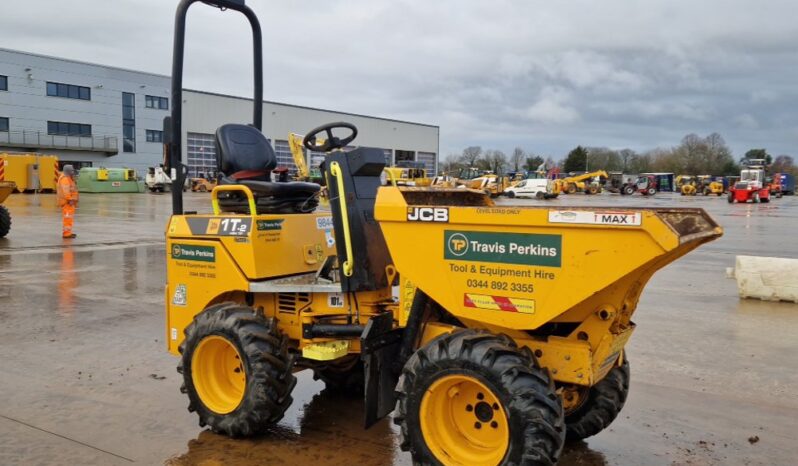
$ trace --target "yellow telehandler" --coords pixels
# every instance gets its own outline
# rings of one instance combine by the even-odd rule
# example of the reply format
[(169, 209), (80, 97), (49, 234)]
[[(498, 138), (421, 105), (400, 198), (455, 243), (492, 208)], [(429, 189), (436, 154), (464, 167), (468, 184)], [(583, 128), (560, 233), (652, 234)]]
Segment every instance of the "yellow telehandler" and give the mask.
[[(260, 27), (254, 13), (239, 0), (213, 0), (212, 5), (245, 14), (253, 28), (255, 72), (252, 124), (223, 124), (216, 132), (219, 184), (211, 193), (212, 214), (184, 213), (181, 190), (172, 190), (173, 213), (166, 228), (166, 333), (169, 351), (178, 357), (189, 410), (196, 413), (200, 424), (226, 436), (245, 437), (259, 434), (281, 419), (291, 402), (296, 370), (311, 369), (329, 386), (363, 394), (366, 427), (391, 413), (400, 431), (400, 445), (419, 464), (474, 465), (532, 465), (557, 463), (566, 439), (582, 439), (599, 433), (617, 417), (627, 398), (631, 371), (625, 346), (636, 326), (631, 319), (646, 283), (656, 271), (723, 232), (702, 209), (496, 206), (486, 193), (469, 189), (381, 186), (385, 157), (382, 149), (363, 147), (343, 151), (357, 136), (357, 127), (348, 123), (331, 123), (307, 132), (303, 145), (326, 153), (322, 171), (329, 192), (330, 212), (316, 209), (319, 185), (305, 182), (271, 182), (270, 173), (277, 166), (274, 151), (262, 132), (262, 53)], [(172, 83), (173, 112), (165, 123), (168, 164), (181, 180), (182, 72), (186, 12), (196, 0), (182, 0), (177, 10)]]
[(573, 194), (577, 192), (583, 192), (586, 194), (597, 194), (601, 192), (605, 180), (609, 177), (606, 171), (602, 170), (586, 173), (563, 178), (560, 181), (562, 193)]

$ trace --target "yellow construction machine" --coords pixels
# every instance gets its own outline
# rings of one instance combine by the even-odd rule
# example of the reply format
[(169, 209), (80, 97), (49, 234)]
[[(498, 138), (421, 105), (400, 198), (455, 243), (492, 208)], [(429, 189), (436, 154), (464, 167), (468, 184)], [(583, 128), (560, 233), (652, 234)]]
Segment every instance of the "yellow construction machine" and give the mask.
[[(16, 183), (11, 181), (0, 181), (0, 238), (4, 238), (9, 233), (11, 226), (11, 216), (9, 210), (4, 206), (2, 204), (12, 192), (16, 191)], [(0, 161), (0, 170), (2, 167), (2, 161)]]
[(432, 186), (434, 179), (427, 176), (427, 172), (423, 162), (413, 161), (400, 161), (394, 166), (385, 168), (389, 178), (398, 185), (407, 186)]
[(560, 179), (561, 191), (567, 194), (573, 194), (577, 192), (583, 192), (586, 194), (596, 194), (601, 192), (603, 184), (603, 180), (605, 180), (609, 177), (606, 171), (602, 170), (592, 172), (568, 177)]
[[(330, 211), (316, 210), (317, 183), (270, 181), (269, 172), (277, 166), (274, 152), (262, 132), (262, 70), (259, 25), (253, 12), (240, 1), (214, 0), (213, 5), (244, 13), (255, 31), (255, 86), (252, 124), (225, 124), (216, 131), (220, 182), (211, 195), (212, 213), (184, 213), (181, 190), (172, 190), (173, 214), (166, 228), (166, 335), (169, 352), (177, 356), (190, 411), (197, 413), (199, 424), (225, 436), (246, 437), (261, 434), (280, 419), (291, 404), (296, 370), (313, 370), (327, 385), (363, 394), (366, 427), (393, 412), (401, 436), (400, 446), (419, 464), (476, 465), (557, 463), (566, 439), (582, 439), (599, 433), (617, 417), (627, 398), (631, 369), (625, 347), (636, 326), (631, 319), (646, 283), (657, 270), (723, 233), (721, 228), (702, 209), (496, 206), (484, 191), (380, 185), (385, 162), (383, 149), (363, 147), (341, 151), (357, 137), (357, 129), (349, 123), (333, 123), (311, 130), (303, 140), (305, 147), (326, 152), (323, 175), (330, 192)], [(187, 7), (197, 0), (181, 0), (177, 15), (172, 83), (173, 107), (165, 127), (181, 135), (184, 29)], [(166, 136), (169, 167), (180, 167), (181, 137)], [(315, 143), (323, 133), (324, 145)]]
[(713, 194), (719, 196), (723, 195), (724, 191), (723, 183), (719, 181), (713, 181), (710, 175), (691, 176), (687, 175), (682, 175), (677, 177), (676, 184), (682, 196), (687, 196), (701, 194), (707, 196)]
[(483, 192), (491, 197), (496, 197), (504, 193), (505, 191), (510, 185), (506, 177), (491, 173), (487, 173), (469, 180), (460, 185), (460, 187)]
[[(290, 150), (295, 164), (297, 168), (297, 173), (293, 180), (298, 181), (305, 181), (320, 182), (322, 178), (320, 170), (317, 168), (309, 168), (306, 161), (305, 154), (305, 149), (302, 143), (304, 136), (294, 133), (290, 133), (288, 138)], [(312, 148), (311, 152), (318, 152), (317, 148)], [(325, 140), (320, 140), (316, 143), (323, 144)]]

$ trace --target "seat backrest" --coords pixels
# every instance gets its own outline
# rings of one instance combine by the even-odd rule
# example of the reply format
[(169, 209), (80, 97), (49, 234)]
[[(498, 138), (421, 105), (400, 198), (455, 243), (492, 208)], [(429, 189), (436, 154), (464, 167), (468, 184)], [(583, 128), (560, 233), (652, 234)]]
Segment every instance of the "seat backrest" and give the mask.
[(249, 178), (266, 176), (276, 167), (277, 161), (274, 151), (270, 143), (256, 127), (240, 124), (225, 124), (217, 129), (215, 136), (217, 165), (217, 170), (226, 177), (241, 172), (250, 174), (241, 178)]
[[(339, 200), (340, 196), (345, 195), (353, 255), (354, 266), (352, 277), (341, 276), (342, 288), (344, 292), (381, 289), (389, 285), (386, 267), (393, 263), (380, 227), (374, 216), (374, 210), (377, 191), (381, 184), (381, 176), (385, 163), (384, 153), (382, 149), (360, 147), (349, 152), (335, 151), (325, 157), (325, 171), (330, 197), (330, 204), (335, 232), (336, 246), (340, 265), (346, 260), (346, 251), (343, 230), (343, 219)], [(332, 162), (338, 162), (342, 173), (345, 193), (339, 192), (337, 181), (330, 171)]]

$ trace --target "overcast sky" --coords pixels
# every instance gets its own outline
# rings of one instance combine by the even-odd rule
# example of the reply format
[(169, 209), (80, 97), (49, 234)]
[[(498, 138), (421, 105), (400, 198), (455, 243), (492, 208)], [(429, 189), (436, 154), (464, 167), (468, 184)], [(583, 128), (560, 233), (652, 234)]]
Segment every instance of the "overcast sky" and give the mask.
[[(771, 1), (736, 0), (506, 1), (246, 0), (260, 17), (264, 32), (265, 98), (271, 100), (440, 125), (442, 157), (471, 144), (510, 152), (517, 145), (532, 153), (561, 157), (577, 144), (639, 150), (676, 145), (684, 134), (720, 132), (738, 157), (751, 147), (766, 147), (773, 155), (798, 153), (798, 4), (795, 0)], [(0, 43), (4, 47), (165, 74), (170, 74), (174, 0), (47, 0), (0, 0)], [(251, 50), (249, 33), (243, 16), (198, 5), (189, 14), (186, 87), (237, 95), (251, 95)]]

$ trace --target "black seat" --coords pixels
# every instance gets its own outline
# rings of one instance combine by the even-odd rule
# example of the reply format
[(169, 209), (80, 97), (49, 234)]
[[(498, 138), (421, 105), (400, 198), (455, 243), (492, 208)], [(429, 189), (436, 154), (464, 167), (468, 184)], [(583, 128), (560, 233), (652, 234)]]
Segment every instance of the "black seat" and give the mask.
[[(271, 182), (271, 172), (276, 168), (277, 160), (271, 144), (259, 130), (251, 126), (236, 124), (225, 124), (216, 131), (216, 154), (220, 185), (243, 185), (248, 187), (255, 197), (258, 213), (304, 213), (313, 211), (318, 204), (319, 185), (314, 183), (300, 182)], [(248, 202), (242, 193), (226, 192), (219, 194), (219, 204), (223, 211), (248, 212)]]

